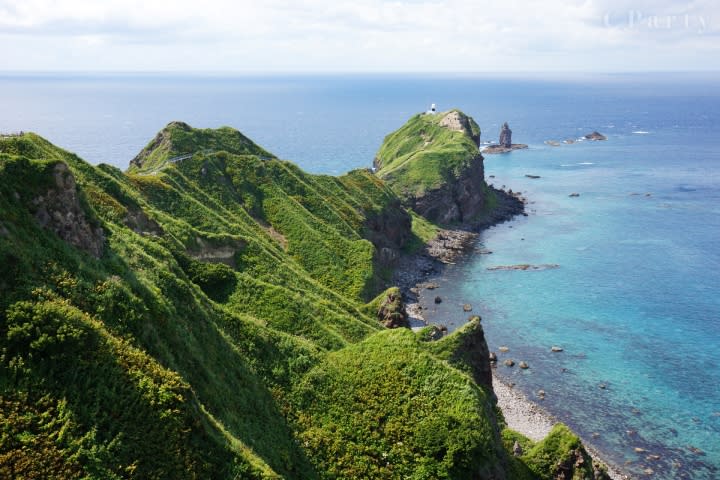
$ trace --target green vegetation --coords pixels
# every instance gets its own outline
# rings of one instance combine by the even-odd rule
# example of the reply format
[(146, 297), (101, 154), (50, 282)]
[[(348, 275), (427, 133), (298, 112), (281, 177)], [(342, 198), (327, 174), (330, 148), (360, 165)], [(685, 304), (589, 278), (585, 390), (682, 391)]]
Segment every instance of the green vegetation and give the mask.
[[(387, 136), (376, 156), (376, 164), (379, 176), (384, 179), (399, 196), (405, 200), (422, 196), (428, 192), (454, 183), (470, 166), (473, 159), (478, 156), (478, 146), (474, 138), (479, 138), (480, 130), (475, 121), (458, 111), (452, 110), (432, 115), (419, 114), (411, 118), (404, 126)], [(464, 128), (453, 129), (440, 124), (446, 116), (457, 111), (458, 118), (467, 122)]]
[[(490, 394), (476, 384), (460, 335), (429, 343), (407, 329), (384, 330), (376, 316), (393, 288), (379, 295), (386, 268), (379, 260), (378, 246), (390, 241), (399, 249), (410, 249), (433, 236), (437, 228), (414, 213), (411, 220), (392, 191), (374, 175), (360, 169), (339, 177), (311, 175), (275, 158), (232, 129), (197, 130), (175, 122), (159, 133), (126, 174), (108, 165), (93, 166), (33, 134), (0, 139), (0, 478), (227, 478), (483, 478), (515, 471), (517, 464), (504, 449)], [(35, 219), (49, 190), (72, 189), (62, 200), (74, 205), (55, 205), (60, 216), (80, 207), (91, 226), (104, 231), (104, 249), (95, 256), (82, 249), (83, 242), (66, 241)], [(546, 466), (575, 445), (555, 440), (522, 470), (546, 479)], [(57, 182), (57, 164), (66, 164), (77, 185)], [(74, 239), (88, 233), (79, 228), (62, 237)], [(166, 160), (185, 153), (192, 154), (177, 163)]]

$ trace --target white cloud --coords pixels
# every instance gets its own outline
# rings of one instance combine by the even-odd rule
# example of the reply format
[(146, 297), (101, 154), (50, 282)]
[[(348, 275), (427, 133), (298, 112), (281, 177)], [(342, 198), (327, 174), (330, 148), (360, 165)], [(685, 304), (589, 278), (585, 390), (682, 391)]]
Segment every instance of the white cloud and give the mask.
[(3, 69), (206, 70), (255, 71), (279, 70), (344, 71), (389, 71), (427, 70), (456, 71), (497, 70), (620, 70), (640, 68), (675, 70), (713, 67), (718, 53), (716, 21), (720, 8), (716, 0), (694, 0), (686, 4), (665, 0), (546, 0), (541, 2), (449, 0), (303, 0), (265, 0), (261, 2), (221, 0), (0, 0), (0, 40), (5, 47)]

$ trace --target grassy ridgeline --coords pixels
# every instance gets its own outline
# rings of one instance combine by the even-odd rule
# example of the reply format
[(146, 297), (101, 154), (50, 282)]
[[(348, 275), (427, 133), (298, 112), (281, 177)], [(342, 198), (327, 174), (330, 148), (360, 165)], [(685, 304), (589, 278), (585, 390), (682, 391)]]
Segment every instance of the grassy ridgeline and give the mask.
[[(232, 129), (198, 130), (173, 122), (135, 160), (128, 174), (106, 165), (94, 167), (32, 133), (0, 140), (0, 478), (472, 478), (521, 474), (544, 478), (564, 452), (535, 447), (544, 457), (542, 462), (512, 460), (504, 448), (490, 393), (474, 383), (470, 366), (452, 361), (461, 333), (432, 345), (408, 330), (384, 331), (375, 317), (387, 271), (379, 251), (383, 248), (413, 249), (436, 228), (413, 213), (414, 223), (385, 184), (367, 171), (354, 171), (340, 177), (310, 175), (274, 157)], [(407, 222), (407, 231), (381, 228)], [(193, 154), (176, 163), (170, 160), (186, 153)]]

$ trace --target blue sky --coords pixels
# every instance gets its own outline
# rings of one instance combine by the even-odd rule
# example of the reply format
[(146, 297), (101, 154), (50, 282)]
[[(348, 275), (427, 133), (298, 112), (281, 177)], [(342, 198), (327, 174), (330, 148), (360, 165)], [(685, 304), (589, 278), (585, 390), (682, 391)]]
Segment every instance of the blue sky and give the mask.
[(703, 71), (720, 69), (720, 0), (679, 1), (573, 0), (514, 1), (454, 0), (260, 0), (0, 0), (0, 71), (154, 71), (215, 72), (484, 72)]

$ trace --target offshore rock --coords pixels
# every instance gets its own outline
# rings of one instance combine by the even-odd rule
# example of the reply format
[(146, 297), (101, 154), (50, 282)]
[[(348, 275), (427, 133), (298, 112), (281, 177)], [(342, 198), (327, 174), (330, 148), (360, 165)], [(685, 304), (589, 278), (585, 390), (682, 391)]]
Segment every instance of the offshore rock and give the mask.
[(104, 230), (98, 225), (93, 225), (89, 220), (81, 205), (74, 177), (65, 163), (59, 163), (52, 169), (53, 184), (46, 193), (33, 199), (32, 203), (35, 210), (35, 218), (42, 227), (52, 231), (68, 243), (87, 252), (98, 259), (102, 255), (105, 241)]
[(499, 137), (499, 145), (506, 148), (510, 148), (512, 145), (512, 131), (506, 121), (502, 126)]
[(596, 131), (592, 131), (594, 132), (588, 134), (584, 136), (585, 139), (593, 141), (602, 141), (607, 140), (606, 136)]

